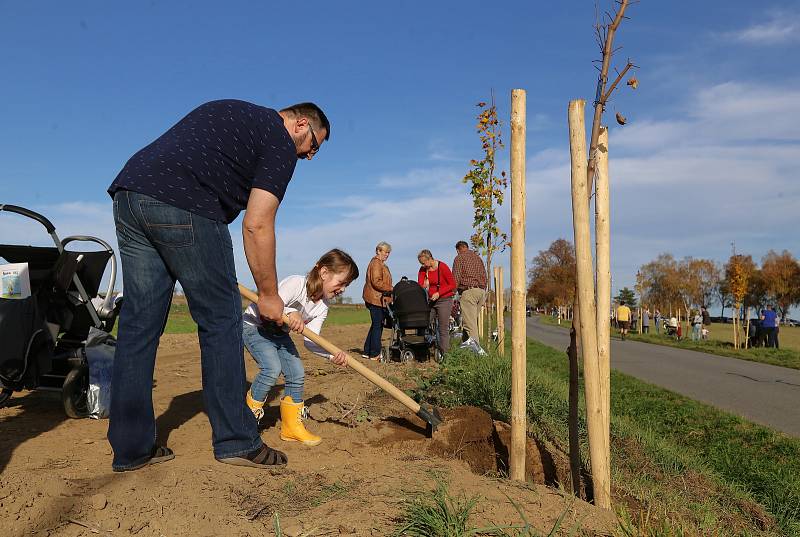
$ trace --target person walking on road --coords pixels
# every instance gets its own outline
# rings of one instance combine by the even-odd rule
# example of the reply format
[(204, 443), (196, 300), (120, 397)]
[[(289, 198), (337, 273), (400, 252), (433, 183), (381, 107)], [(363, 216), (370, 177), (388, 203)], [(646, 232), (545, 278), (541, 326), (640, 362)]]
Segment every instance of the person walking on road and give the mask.
[(484, 263), (480, 256), (474, 251), (470, 249), (465, 241), (458, 241), (455, 246), (457, 254), (453, 262), (453, 275), (460, 298), (460, 304), (464, 329), (463, 339), (466, 346), (473, 341), (479, 345), (478, 314), (486, 299), (487, 275)]
[(616, 311), (616, 315), (618, 326), (622, 340), (624, 341), (630, 326), (631, 315), (631, 311), (624, 301), (621, 301)]
[(113, 449), (113, 471), (133, 470), (174, 458), (173, 451), (157, 442), (152, 393), (156, 353), (176, 282), (180, 283), (188, 301), (190, 313), (197, 323), (200, 343), (204, 407), (211, 425), (214, 457), (222, 463), (262, 468), (286, 464), (286, 455), (263, 444), (255, 418), (245, 403), (246, 384), (242, 332), (242, 310), (228, 225), (245, 209), (242, 231), (245, 254), (258, 291), (259, 315), (280, 325), (284, 304), (278, 293), (275, 260), (275, 217), (299, 158), (311, 160), (330, 136), (330, 123), (321, 109), (313, 103), (301, 103), (278, 111), (240, 100), (217, 100), (200, 105), (148, 146), (133, 154), (110, 186), (126, 296), (121, 309), (114, 367), (108, 438)]
[(391, 299), (393, 289), (391, 272), (385, 263), (391, 252), (391, 244), (381, 241), (376, 246), (375, 255), (371, 260), (367, 268), (362, 296), (370, 313), (371, 325), (364, 343), (362, 357), (379, 362), (381, 354), (381, 338), (386, 311), (386, 302)]

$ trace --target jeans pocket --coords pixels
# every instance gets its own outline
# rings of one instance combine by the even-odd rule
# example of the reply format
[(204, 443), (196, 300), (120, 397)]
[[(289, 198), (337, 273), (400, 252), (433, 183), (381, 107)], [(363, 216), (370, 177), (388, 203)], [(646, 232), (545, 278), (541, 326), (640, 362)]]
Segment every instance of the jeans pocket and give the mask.
[(184, 247), (193, 245), (194, 241), (192, 214), (187, 211), (156, 200), (138, 200), (141, 213), (153, 243), (173, 247)]

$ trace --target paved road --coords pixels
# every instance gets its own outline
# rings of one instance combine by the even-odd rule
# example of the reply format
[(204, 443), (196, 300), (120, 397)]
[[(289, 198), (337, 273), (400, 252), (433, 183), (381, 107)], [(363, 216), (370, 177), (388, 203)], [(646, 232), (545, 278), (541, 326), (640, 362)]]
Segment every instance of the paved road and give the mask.
[[(800, 370), (786, 368), (675, 348), (633, 341), (621, 341), (612, 339), (612, 368), (645, 381), (668, 389), (794, 436), (800, 438)], [(538, 317), (527, 318), (527, 336), (558, 349), (566, 349), (569, 342), (569, 332), (563, 328), (540, 323)]]

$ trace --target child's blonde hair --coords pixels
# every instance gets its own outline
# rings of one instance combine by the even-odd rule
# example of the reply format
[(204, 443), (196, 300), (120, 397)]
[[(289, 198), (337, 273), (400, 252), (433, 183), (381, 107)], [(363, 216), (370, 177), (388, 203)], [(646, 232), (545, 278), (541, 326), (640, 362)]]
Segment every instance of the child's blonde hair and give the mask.
[(320, 272), (323, 267), (335, 275), (347, 271), (345, 282), (348, 286), (353, 281), (358, 278), (359, 274), (358, 267), (350, 255), (340, 249), (334, 248), (322, 255), (307, 276), (306, 289), (308, 297), (314, 299), (322, 296), (323, 287), (323, 283)]

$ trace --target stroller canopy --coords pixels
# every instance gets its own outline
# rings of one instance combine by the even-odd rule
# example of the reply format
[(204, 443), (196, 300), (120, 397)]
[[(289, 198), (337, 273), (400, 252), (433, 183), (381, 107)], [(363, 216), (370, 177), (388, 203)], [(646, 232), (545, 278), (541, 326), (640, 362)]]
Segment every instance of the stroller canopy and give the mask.
[(430, 321), (430, 311), (425, 290), (415, 281), (403, 279), (394, 286), (393, 293), (393, 309), (401, 329), (414, 328), (423, 328), (427, 327)]

